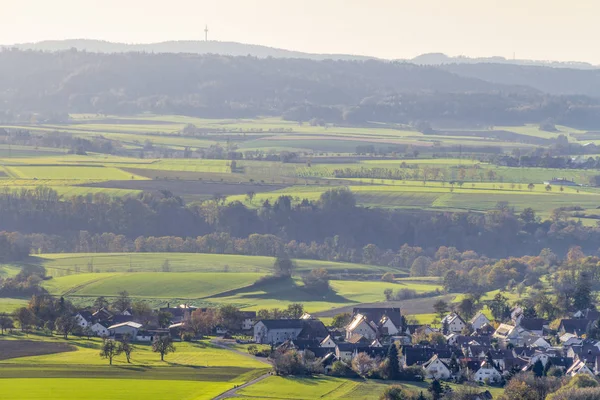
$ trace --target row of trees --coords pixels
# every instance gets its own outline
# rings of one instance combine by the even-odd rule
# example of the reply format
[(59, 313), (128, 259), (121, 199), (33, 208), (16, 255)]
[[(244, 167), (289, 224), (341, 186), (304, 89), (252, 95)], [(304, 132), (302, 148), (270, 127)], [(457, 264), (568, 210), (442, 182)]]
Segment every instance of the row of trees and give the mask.
[(179, 251), (260, 255), (277, 255), (285, 252), (291, 257), (350, 261), (385, 265), (397, 263), (396, 250), (404, 245), (426, 249), (451, 246), (462, 252), (469, 250), (492, 257), (505, 257), (511, 255), (536, 254), (546, 247), (559, 254), (565, 254), (572, 245), (579, 245), (586, 251), (595, 250), (600, 239), (600, 228), (585, 226), (569, 219), (559, 211), (546, 220), (540, 220), (530, 208), (518, 214), (506, 203), (499, 203), (497, 208), (486, 213), (445, 213), (359, 208), (351, 191), (337, 188), (324, 193), (318, 201), (305, 200), (294, 205), (290, 196), (281, 196), (272, 204), (267, 200), (257, 209), (250, 209), (237, 202), (228, 204), (218, 201), (210, 201), (197, 205), (186, 206), (183, 200), (166, 191), (159, 193), (144, 193), (135, 198), (113, 198), (100, 194), (63, 200), (50, 188), (38, 188), (34, 190), (13, 191), (6, 189), (0, 193), (0, 228), (27, 235), (17, 235), (11, 242), (19, 251), (11, 253), (21, 257), (30, 250), (50, 252), (71, 251), (86, 252), (121, 251)]

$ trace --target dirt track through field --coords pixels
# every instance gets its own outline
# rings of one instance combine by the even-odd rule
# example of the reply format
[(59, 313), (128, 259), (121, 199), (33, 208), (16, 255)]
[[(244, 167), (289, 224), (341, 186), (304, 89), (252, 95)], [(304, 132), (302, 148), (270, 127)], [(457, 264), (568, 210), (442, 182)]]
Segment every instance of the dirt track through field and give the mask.
[[(263, 380), (272, 375), (270, 371), (244, 384), (229, 390), (214, 398), (213, 400), (220, 400), (235, 397), (237, 397), (237, 393), (238, 391), (254, 384)], [(270, 366), (271, 364), (267, 361), (262, 359), (240, 351), (232, 348), (224, 344), (225, 342), (216, 339), (212, 339), (211, 343), (219, 347), (227, 350), (232, 351), (238, 354), (264, 363)]]

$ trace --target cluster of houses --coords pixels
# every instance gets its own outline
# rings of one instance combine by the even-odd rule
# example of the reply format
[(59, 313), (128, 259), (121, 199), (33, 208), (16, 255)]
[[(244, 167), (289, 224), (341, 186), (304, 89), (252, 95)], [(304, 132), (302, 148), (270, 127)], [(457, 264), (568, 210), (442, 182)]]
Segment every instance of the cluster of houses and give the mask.
[[(510, 374), (520, 371), (532, 370), (538, 361), (547, 369), (551, 366), (572, 377), (578, 374), (600, 375), (600, 342), (585, 338), (589, 329), (600, 317), (600, 312), (593, 310), (578, 311), (571, 318), (562, 320), (557, 331), (549, 330), (549, 321), (538, 318), (527, 318), (520, 307), (513, 309), (510, 323), (494, 324), (481, 312), (467, 322), (455, 313), (450, 313), (441, 322), (442, 328), (437, 329), (427, 325), (407, 325), (399, 308), (361, 308), (353, 308), (352, 319), (344, 329), (329, 329), (321, 321), (306, 313), (297, 319), (256, 320), (256, 312), (243, 312), (240, 324), (236, 331), (253, 333), (254, 342), (302, 352), (309, 351), (321, 359), (326, 370), (336, 361), (351, 362), (359, 353), (365, 353), (374, 358), (386, 357), (390, 343), (399, 343), (402, 347), (400, 362), (403, 367), (419, 366), (423, 368), (424, 377), (448, 380), (464, 378), (479, 382), (500, 383)], [(119, 339), (126, 336), (137, 342), (150, 342), (157, 336), (169, 335), (178, 340), (185, 329), (185, 322), (196, 308), (188, 305), (162, 308), (158, 311), (171, 313), (170, 326), (163, 328), (149, 328), (135, 319), (130, 309), (116, 314), (103, 308), (95, 312), (81, 311), (74, 317), (81, 328), (98, 336)], [(437, 331), (443, 335), (443, 342), (415, 344), (414, 335), (429, 335)], [(215, 333), (224, 334), (227, 330), (217, 327)], [(465, 335), (467, 326), (473, 333)]]
[[(151, 327), (142, 324), (140, 320), (135, 317), (130, 309), (117, 313), (113, 313), (103, 307), (95, 312), (87, 311), (80, 311), (74, 317), (81, 330), (85, 332), (87, 330), (95, 336), (117, 339), (121, 339), (127, 336), (133, 341), (138, 342), (152, 342), (156, 336), (164, 336), (169, 335), (175, 340), (181, 339), (181, 334), (185, 329), (185, 320), (189, 318), (192, 312), (199, 308), (187, 304), (183, 304), (176, 307), (170, 307), (160, 308), (158, 312), (165, 312), (171, 315), (168, 327), (163, 328), (159, 328), (155, 326)], [(254, 324), (256, 317), (256, 312), (250, 311), (240, 312), (242, 318), (240, 322), (239, 331), (250, 331)], [(216, 334), (223, 334), (227, 332), (224, 328), (218, 327), (214, 330)]]
[[(546, 370), (553, 366), (566, 375), (588, 374), (594, 376), (600, 374), (600, 342), (584, 339), (588, 327), (600, 317), (600, 312), (589, 310), (577, 312), (572, 318), (562, 320), (558, 332), (549, 330), (549, 321), (538, 318), (526, 318), (521, 308), (517, 307), (512, 311), (510, 323), (495, 325), (481, 312), (468, 321), (464, 321), (457, 313), (448, 314), (442, 321), (440, 330), (426, 325), (404, 325), (399, 308), (354, 308), (351, 322), (343, 329), (328, 330), (323, 323), (307, 314), (298, 319), (256, 321), (254, 328), (254, 339), (256, 343), (270, 344), (283, 349), (293, 349), (300, 352), (309, 351), (322, 359), (326, 370), (337, 360), (349, 363), (360, 353), (365, 353), (374, 358), (386, 356), (390, 343), (397, 342), (402, 345), (400, 360), (402, 367), (419, 366), (423, 368), (424, 377), (447, 380), (465, 378), (474, 381), (500, 384), (510, 374), (533, 369), (538, 360)], [(429, 334), (435, 332), (443, 333), (445, 344), (414, 344), (412, 338), (415, 334), (422, 333)], [(472, 328), (473, 334), (464, 334), (466, 326)]]

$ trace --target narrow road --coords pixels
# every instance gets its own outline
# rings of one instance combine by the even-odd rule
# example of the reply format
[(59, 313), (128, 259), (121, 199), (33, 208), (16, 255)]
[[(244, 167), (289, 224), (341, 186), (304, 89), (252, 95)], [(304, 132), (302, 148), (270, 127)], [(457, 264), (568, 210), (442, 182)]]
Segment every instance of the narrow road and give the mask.
[[(248, 382), (237, 387), (231, 389), (223, 393), (218, 396), (213, 398), (213, 400), (221, 400), (236, 397), (238, 391), (252, 385), (265, 379), (271, 375), (270, 371)], [(215, 339), (211, 340), (211, 342), (214, 345), (227, 350), (263, 363), (271, 367), (271, 364), (265, 359), (263, 359), (227, 346), (223, 341)]]
[(241, 389), (243, 389), (247, 387), (263, 380), (272, 375), (271, 374), (270, 372), (260, 376), (257, 378), (237, 387), (230, 390), (212, 399), (215, 400), (219, 400), (231, 398), (237, 396), (237, 391)]

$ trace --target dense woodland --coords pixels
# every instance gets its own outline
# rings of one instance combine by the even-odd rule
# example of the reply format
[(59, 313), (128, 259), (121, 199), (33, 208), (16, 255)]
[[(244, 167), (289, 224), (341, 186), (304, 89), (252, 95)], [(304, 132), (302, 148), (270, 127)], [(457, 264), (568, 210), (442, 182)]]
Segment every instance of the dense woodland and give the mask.
[[(7, 189), (0, 194), (0, 230), (28, 235), (32, 249), (47, 252), (75, 251), (202, 251), (206, 252), (275, 255), (286, 243), (297, 243), (296, 247), (314, 250), (295, 251), (298, 257), (354, 261), (385, 265), (378, 259), (406, 245), (434, 251), (441, 246), (454, 247), (462, 252), (470, 250), (489, 257), (501, 257), (539, 254), (542, 249), (547, 248), (562, 256), (574, 245), (589, 253), (597, 252), (600, 239), (600, 228), (584, 226), (568, 219), (564, 211), (556, 210), (548, 220), (540, 220), (530, 208), (518, 214), (507, 203), (499, 203), (496, 209), (483, 213), (447, 213), (406, 210), (389, 210), (358, 207), (352, 193), (344, 189), (334, 189), (324, 193), (319, 201), (303, 201), (295, 206), (290, 196), (281, 196), (272, 205), (267, 201), (254, 210), (238, 202), (224, 204), (220, 198), (199, 204), (186, 205), (183, 200), (167, 191), (141, 194), (137, 197), (113, 198), (104, 195), (82, 196), (63, 199), (53, 190), (42, 187), (35, 190), (13, 191)], [(264, 247), (259, 251), (232, 244), (237, 240), (253, 236), (260, 237)], [(359, 256), (366, 245), (372, 245), (376, 250), (372, 259), (366, 260)], [(92, 237), (103, 238), (82, 246), (81, 231)], [(210, 246), (190, 245), (191, 241), (198, 242), (198, 237), (205, 237)]]
[(32, 113), (42, 113), (38, 119), (57, 122), (68, 113), (133, 114), (143, 112), (190, 115), (215, 118), (246, 117), (261, 115), (282, 115), (289, 120), (306, 121), (315, 118), (337, 123), (360, 123), (378, 121), (419, 125), (419, 121), (491, 125), (533, 123), (552, 118), (558, 123), (578, 127), (592, 127), (600, 125), (600, 102), (592, 97), (547, 95), (527, 86), (505, 85), (457, 75), (436, 67), (420, 66), (402, 62), (283, 59), (209, 55), (132, 53), (120, 54), (102, 54), (72, 51), (52, 53), (3, 49), (0, 53), (0, 107), (5, 110), (0, 115), (1, 122), (30, 122)]

